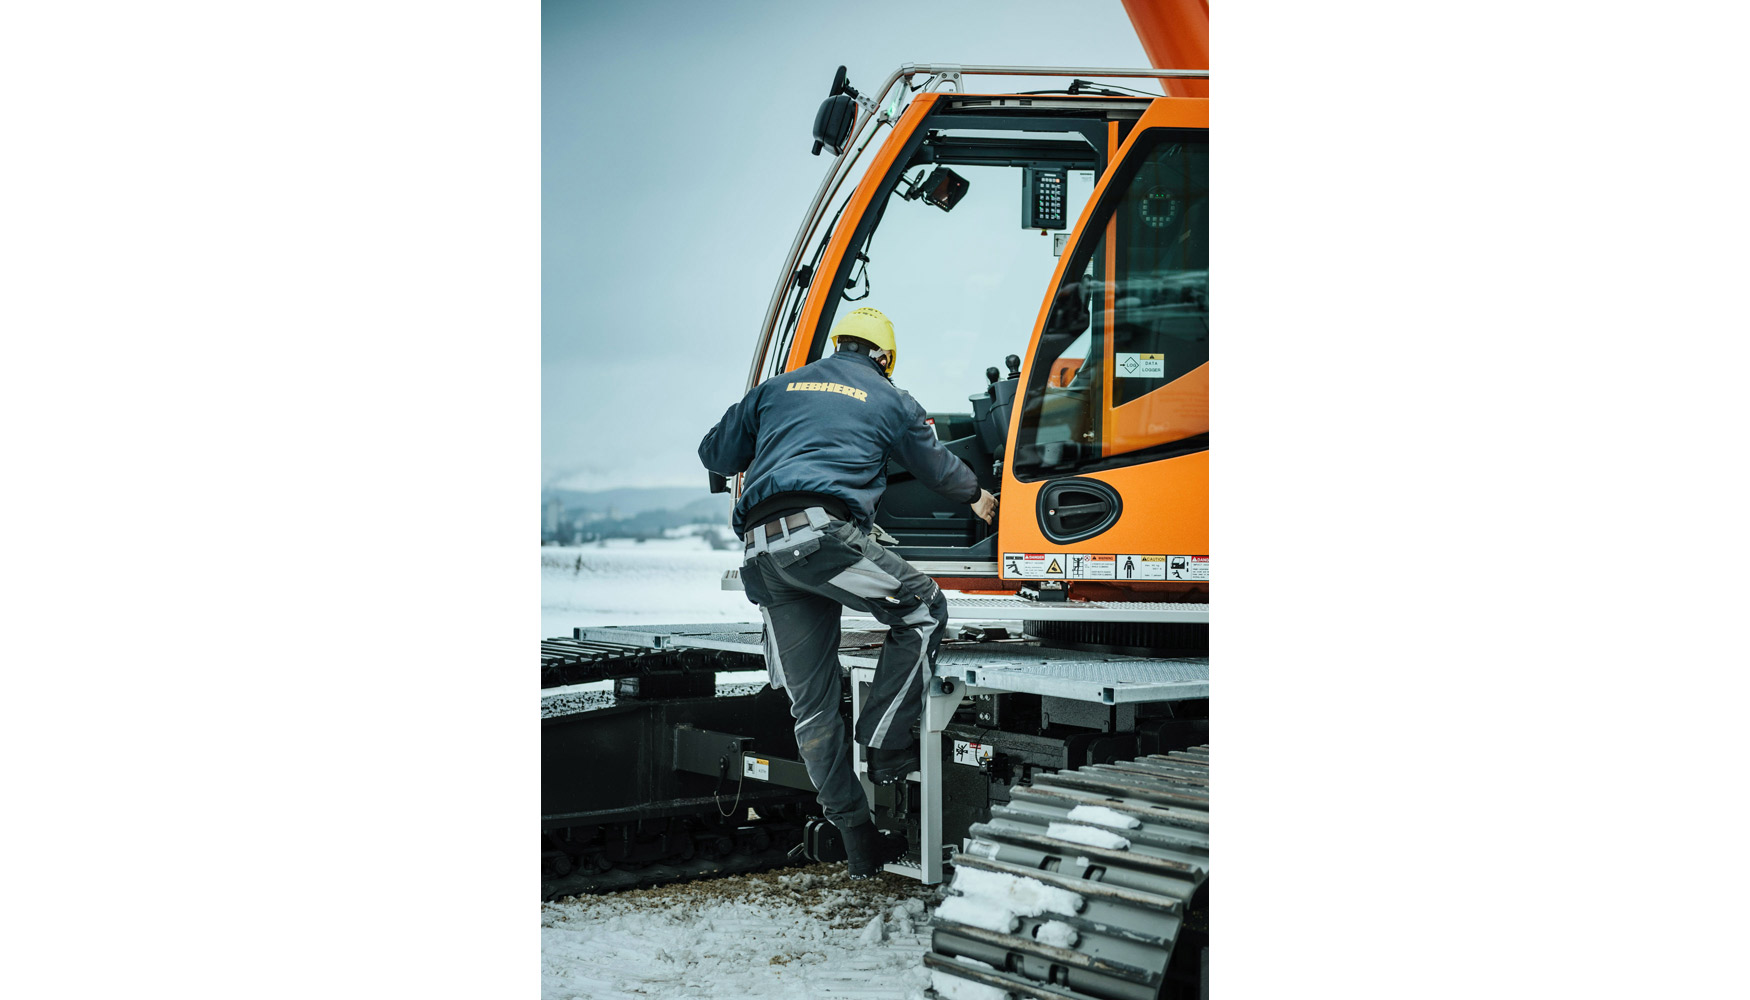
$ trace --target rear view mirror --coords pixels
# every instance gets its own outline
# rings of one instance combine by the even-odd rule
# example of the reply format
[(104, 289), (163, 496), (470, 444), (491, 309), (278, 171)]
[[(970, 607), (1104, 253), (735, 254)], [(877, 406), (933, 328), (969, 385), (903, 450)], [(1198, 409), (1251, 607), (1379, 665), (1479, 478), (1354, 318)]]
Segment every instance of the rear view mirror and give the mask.
[(818, 155), (823, 146), (832, 150), (835, 156), (842, 155), (855, 120), (858, 91), (848, 83), (846, 67), (841, 65), (837, 70), (827, 98), (819, 108), (813, 130), (814, 144), (812, 150), (812, 155)]
[(817, 113), (813, 129), (814, 144), (811, 152), (818, 156), (823, 146), (830, 149), (836, 157), (843, 153), (854, 122), (857, 105), (855, 99), (845, 94), (837, 94), (823, 101)]

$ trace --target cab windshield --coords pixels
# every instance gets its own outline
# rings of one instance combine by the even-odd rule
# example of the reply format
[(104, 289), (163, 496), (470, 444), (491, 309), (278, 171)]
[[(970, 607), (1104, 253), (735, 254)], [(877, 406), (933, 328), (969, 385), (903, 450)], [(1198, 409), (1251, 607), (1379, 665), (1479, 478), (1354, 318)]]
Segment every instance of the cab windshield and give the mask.
[(860, 220), (834, 293), (822, 315), (814, 356), (832, 351), (824, 336), (834, 318), (858, 306), (873, 306), (892, 319), (900, 349), (893, 380), (932, 414), (966, 414), (972, 409), (970, 398), (984, 394), (989, 367), (1007, 378), (1006, 356), (1023, 356), (1037, 318), (1042, 293), (1055, 271), (1065, 235), (1081, 213), (1105, 160), (1115, 126), (1100, 113), (1077, 109), (1025, 118), (1007, 114), (934, 113), (922, 123), (864, 219)]

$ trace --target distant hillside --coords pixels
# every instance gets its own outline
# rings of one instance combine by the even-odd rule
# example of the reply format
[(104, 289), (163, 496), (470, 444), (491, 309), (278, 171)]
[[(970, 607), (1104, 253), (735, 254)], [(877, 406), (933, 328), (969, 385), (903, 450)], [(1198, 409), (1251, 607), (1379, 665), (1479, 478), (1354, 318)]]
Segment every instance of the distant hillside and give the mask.
[[(727, 517), (728, 499), (727, 495), (712, 495), (702, 483), (699, 487), (624, 488), (595, 491), (552, 489), (543, 491), (543, 501), (550, 497), (557, 497), (568, 515), (579, 517), (591, 514), (606, 514), (611, 508), (622, 517), (630, 517), (649, 511), (678, 510), (700, 504), (720, 504)], [(708, 511), (716, 508), (708, 506), (703, 509)]]
[[(664, 488), (618, 489), (598, 491), (548, 490), (543, 493), (543, 542), (565, 543), (615, 537), (654, 538), (673, 530), (700, 525), (727, 526), (733, 502), (727, 494), (712, 494), (702, 486), (697, 488)], [(562, 514), (556, 523), (550, 521), (545, 507), (555, 499), (559, 502)]]

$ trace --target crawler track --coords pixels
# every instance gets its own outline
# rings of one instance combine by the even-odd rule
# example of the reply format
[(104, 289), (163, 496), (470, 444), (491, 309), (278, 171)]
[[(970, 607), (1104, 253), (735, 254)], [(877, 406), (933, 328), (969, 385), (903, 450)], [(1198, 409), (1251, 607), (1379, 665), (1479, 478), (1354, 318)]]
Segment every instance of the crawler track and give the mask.
[(595, 895), (733, 875), (755, 873), (799, 864), (791, 849), (799, 840), (799, 833), (795, 836), (764, 850), (740, 850), (719, 858), (673, 859), (636, 866), (617, 866), (605, 871), (586, 871), (572, 870), (561, 876), (543, 875), (542, 899), (546, 901), (570, 896)]
[[(1207, 939), (1208, 813), (1208, 746), (1039, 775), (1031, 786), (1016, 788), (1010, 805), (993, 808), (990, 822), (972, 825), (968, 849), (955, 857), (952, 888), (980, 904), (962, 911), (971, 923), (937, 917), (925, 963), (937, 985), (947, 978), (971, 981), (1034, 1000), (1148, 1000), (1200, 996)], [(1037, 915), (1003, 909), (1005, 899), (1046, 899), (1048, 903)], [(1086, 809), (1069, 818), (1076, 807), (1098, 807), (1107, 821), (1135, 821), (1134, 828), (1092, 822)], [(1127, 842), (1117, 847), (1113, 834)]]

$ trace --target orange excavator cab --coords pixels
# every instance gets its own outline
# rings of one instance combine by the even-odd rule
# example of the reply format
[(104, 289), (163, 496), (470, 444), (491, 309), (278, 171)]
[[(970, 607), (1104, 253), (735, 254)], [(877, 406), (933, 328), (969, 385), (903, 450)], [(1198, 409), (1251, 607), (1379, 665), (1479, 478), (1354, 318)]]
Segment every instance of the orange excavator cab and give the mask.
[[(873, 92), (858, 91), (840, 67), (814, 121), (814, 148), (837, 155), (794, 242), (769, 308), (748, 384), (808, 363), (831, 349), (825, 336), (842, 310), (873, 304), (893, 320), (908, 362), (896, 380), (929, 411), (939, 436), (1003, 502), (995, 527), (925, 488), (895, 464), (876, 520), (902, 555), (948, 589), (1067, 592), (1114, 597), (1200, 593), (1207, 582), (1208, 139), (1206, 97), (1153, 97), (1131, 78), (1206, 84), (1206, 69), (1114, 70), (908, 64)], [(1024, 81), (1023, 86), (976, 94), (968, 83), (991, 75)]]

